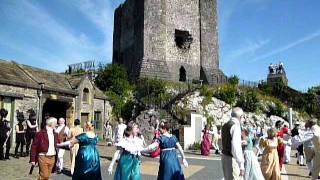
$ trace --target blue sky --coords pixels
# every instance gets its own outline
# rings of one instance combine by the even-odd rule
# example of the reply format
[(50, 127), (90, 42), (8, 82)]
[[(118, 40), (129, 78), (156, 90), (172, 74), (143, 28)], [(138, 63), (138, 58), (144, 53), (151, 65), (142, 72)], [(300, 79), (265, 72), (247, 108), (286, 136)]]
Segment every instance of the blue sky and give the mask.
[[(220, 67), (228, 75), (237, 74), (241, 79), (257, 81), (267, 77), (267, 66), (271, 63), (277, 63), (281, 61), (285, 64), (290, 86), (300, 90), (304, 90), (311, 86), (320, 84), (320, 40), (320, 21), (319, 0), (218, 0), (219, 41)], [(0, 0), (0, 58), (60, 72), (64, 71), (68, 64), (89, 60), (111, 62), (112, 52), (113, 10), (124, 0), (36, 0)]]

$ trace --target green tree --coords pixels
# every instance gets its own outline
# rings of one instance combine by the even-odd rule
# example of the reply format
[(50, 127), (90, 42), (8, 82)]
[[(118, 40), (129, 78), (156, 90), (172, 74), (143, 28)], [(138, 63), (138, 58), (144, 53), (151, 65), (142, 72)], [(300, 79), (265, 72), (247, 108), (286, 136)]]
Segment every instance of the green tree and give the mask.
[(130, 100), (129, 95), (133, 88), (130, 84), (128, 80), (128, 77), (126, 69), (123, 66), (115, 64), (108, 64), (106, 65), (100, 64), (98, 70), (97, 76), (95, 79), (95, 83), (101, 90), (106, 91), (106, 95), (109, 97), (111, 105), (112, 105), (113, 109), (112, 113), (117, 117), (122, 117), (126, 119), (130, 119), (132, 115), (132, 111), (134, 106), (134, 103)]
[(166, 82), (162, 80), (158, 79), (148, 79), (144, 78), (146, 79), (141, 79), (139, 80), (136, 88), (137, 96), (144, 104), (149, 105), (154, 105), (160, 107), (162, 107), (163, 106), (165, 101), (169, 99), (169, 95), (166, 90)]
[(234, 75), (228, 78), (229, 85), (230, 84), (234, 86), (237, 86), (239, 83), (239, 77), (235, 75)]
[(237, 87), (233, 86), (235, 85), (226, 84), (221, 86), (215, 91), (214, 96), (219, 99), (227, 103), (228, 104), (233, 105), (235, 102), (238, 94)]
[(124, 91), (126, 91), (122, 88), (127, 88), (129, 84), (128, 79), (127, 71), (126, 70), (123, 66), (115, 64), (109, 64), (105, 65), (103, 64), (99, 64), (99, 67), (97, 72), (97, 76), (95, 79), (95, 83), (99, 89), (104, 90), (102, 91), (112, 90), (118, 94), (120, 94)]

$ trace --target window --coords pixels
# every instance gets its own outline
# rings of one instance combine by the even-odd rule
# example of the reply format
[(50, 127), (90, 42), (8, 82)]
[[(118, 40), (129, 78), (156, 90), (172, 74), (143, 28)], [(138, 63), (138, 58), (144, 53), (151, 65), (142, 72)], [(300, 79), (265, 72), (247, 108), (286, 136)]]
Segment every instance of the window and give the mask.
[(94, 115), (95, 124), (96, 130), (100, 131), (101, 129), (102, 131), (102, 119), (101, 112), (96, 111)]
[(88, 88), (84, 88), (83, 91), (83, 96), (82, 101), (88, 103), (89, 101), (89, 89)]

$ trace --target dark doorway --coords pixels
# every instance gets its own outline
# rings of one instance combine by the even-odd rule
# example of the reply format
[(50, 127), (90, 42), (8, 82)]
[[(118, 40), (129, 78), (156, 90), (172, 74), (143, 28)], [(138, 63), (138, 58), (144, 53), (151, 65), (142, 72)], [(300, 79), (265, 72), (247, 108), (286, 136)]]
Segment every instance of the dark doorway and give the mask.
[(47, 100), (44, 104), (43, 108), (42, 119), (44, 119), (45, 115), (48, 114), (51, 116), (49, 117), (54, 117), (58, 119), (59, 118), (66, 118), (66, 114), (68, 107), (68, 103), (66, 102), (57, 101), (51, 100)]
[(184, 82), (186, 82), (186, 71), (184, 67), (182, 66), (181, 65), (179, 72), (179, 81)]

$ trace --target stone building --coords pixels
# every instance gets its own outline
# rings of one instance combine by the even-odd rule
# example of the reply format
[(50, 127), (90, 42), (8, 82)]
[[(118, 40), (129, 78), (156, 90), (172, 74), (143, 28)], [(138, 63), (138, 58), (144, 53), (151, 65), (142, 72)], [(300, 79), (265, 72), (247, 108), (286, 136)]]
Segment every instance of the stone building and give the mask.
[(113, 48), (113, 63), (122, 64), (127, 68), (130, 77), (134, 80), (140, 77), (147, 77), (158, 78), (171, 81), (197, 81), (202, 80), (207, 83), (214, 84), (225, 80), (225, 76), (219, 69), (218, 40), (217, 21), (217, 5), (216, 0), (127, 0), (115, 10), (114, 21)]
[[(104, 93), (100, 91), (86, 75), (75, 77), (29, 66), (16, 63), (17, 62), (0, 60), (0, 108), (4, 108), (9, 111), (8, 118), (10, 120), (12, 128), (17, 123), (16, 112), (18, 110), (23, 112), (26, 118), (28, 117), (27, 110), (32, 109), (37, 113), (37, 118), (39, 125), (45, 114), (48, 113), (52, 116), (58, 118), (62, 117), (66, 118), (67, 125), (72, 126), (75, 118), (80, 118), (82, 126), (88, 120), (95, 120), (97, 133), (101, 135), (103, 128), (103, 124), (109, 117), (111, 113), (111, 107)], [(15, 133), (15, 129), (13, 129), (13, 136)]]

